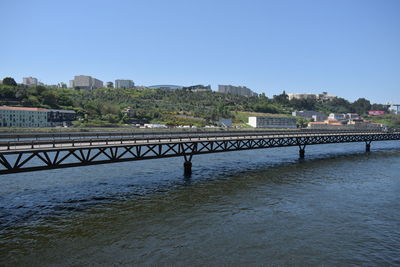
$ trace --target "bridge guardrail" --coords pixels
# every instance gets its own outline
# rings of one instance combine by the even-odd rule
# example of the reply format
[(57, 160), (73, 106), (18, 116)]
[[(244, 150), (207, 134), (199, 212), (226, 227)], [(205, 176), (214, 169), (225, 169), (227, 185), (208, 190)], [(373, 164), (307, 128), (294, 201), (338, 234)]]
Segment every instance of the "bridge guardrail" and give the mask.
[(183, 135), (200, 134), (204, 135), (217, 134), (231, 134), (233, 133), (248, 134), (264, 132), (269, 132), (273, 133), (286, 132), (291, 133), (295, 132), (304, 133), (311, 132), (315, 133), (330, 132), (370, 132), (374, 131), (379, 132), (383, 132), (380, 130), (363, 130), (365, 129), (357, 130), (341, 130), (337, 131), (316, 129), (318, 130), (310, 129), (302, 129), (284, 130), (286, 131), (278, 130), (255, 129), (253, 130), (229, 130), (225, 131), (221, 130), (217, 131), (187, 131), (183, 132), (173, 131), (150, 131), (142, 132), (144, 131), (121, 132), (88, 132), (66, 133), (44, 133), (26, 134), (24, 133), (20, 134), (16, 133), (0, 134), (0, 139), (12, 139), (16, 140), (27, 139), (32, 139), (39, 140), (43, 138), (49, 138), (53, 139), (60, 138), (66, 138), (70, 139), (75, 137), (78, 138), (90, 137), (95, 138), (106, 137), (112, 137), (135, 136), (145, 136), (168, 135)]
[(119, 142), (122, 144), (125, 142), (135, 142), (146, 141), (148, 142), (157, 140), (161, 143), (161, 140), (170, 141), (182, 141), (183, 139), (191, 141), (207, 138), (207, 140), (228, 137), (226, 138), (243, 137), (242, 139), (255, 137), (270, 136), (271, 138), (282, 137), (305, 137), (310, 136), (331, 134), (335, 135), (356, 134), (379, 134), (385, 132), (379, 131), (323, 131), (301, 132), (291, 132), (287, 131), (283, 132), (263, 132), (239, 132), (227, 134), (227, 133), (222, 134), (222, 133), (212, 135), (208, 134), (194, 134), (194, 133), (183, 135), (163, 135), (150, 137), (140, 136), (129, 137), (113, 138), (92, 138), (70, 139), (60, 139), (38, 140), (8, 141), (0, 141), (0, 150), (9, 150), (13, 147), (30, 146), (31, 149), (45, 145), (52, 145), (52, 147), (56, 147), (56, 145), (71, 144), (72, 147), (81, 143), (91, 146), (95, 143), (106, 143), (104, 144)]

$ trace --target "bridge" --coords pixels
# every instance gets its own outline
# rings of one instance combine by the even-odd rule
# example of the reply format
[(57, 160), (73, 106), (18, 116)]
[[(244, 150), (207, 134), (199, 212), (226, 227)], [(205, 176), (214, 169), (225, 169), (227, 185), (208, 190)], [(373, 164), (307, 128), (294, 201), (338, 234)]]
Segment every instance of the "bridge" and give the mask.
[(184, 175), (191, 175), (193, 156), (202, 154), (245, 150), (295, 146), (299, 147), (299, 157), (304, 159), (306, 146), (321, 144), (364, 142), (366, 151), (370, 152), (371, 142), (377, 141), (400, 140), (400, 131), (386, 132), (378, 130), (339, 131), (319, 130), (298, 130), (276, 131), (267, 130), (251, 131), (207, 131), (173, 132), (169, 131), (151, 132), (126, 132), (90, 133), (86, 132), (72, 133), (17, 134), (0, 134), (0, 174), (6, 174), (102, 164), (173, 157), (184, 157)]

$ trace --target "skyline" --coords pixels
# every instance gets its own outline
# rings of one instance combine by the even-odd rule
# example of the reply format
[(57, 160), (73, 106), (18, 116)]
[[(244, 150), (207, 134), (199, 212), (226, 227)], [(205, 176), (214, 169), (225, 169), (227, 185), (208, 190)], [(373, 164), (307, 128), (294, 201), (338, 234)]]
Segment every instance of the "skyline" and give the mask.
[(111, 3), (104, 1), (66, 1), (54, 3), (50, 1), (1, 1), (0, 8), (9, 12), (4, 13), (1, 25), (3, 35), (13, 41), (0, 43), (0, 48), (4, 53), (0, 67), (0, 79), (11, 75), (18, 83), (24, 77), (34, 76), (46, 84), (68, 83), (75, 75), (89, 75), (105, 82), (117, 79), (132, 79), (136, 85), (175, 84), (181, 85), (210, 84), (214, 90), (221, 84), (244, 85), (258, 93), (264, 93), (269, 97), (284, 91), (294, 93), (319, 93), (325, 91), (352, 101), (362, 96), (374, 103), (400, 102), (400, 17), (400, 1), (310, 1), (282, 1), (278, 3), (267, 1), (253, 1), (249, 3), (242, 1), (203, 1), (199, 3), (192, 1), (148, 1), (144, 2), (116, 1)]

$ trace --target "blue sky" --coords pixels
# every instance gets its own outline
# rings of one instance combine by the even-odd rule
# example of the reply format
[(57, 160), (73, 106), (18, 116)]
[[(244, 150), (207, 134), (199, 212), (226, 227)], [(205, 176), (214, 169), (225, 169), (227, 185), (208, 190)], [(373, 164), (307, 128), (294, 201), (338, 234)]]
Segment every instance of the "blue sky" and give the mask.
[(191, 0), (93, 1), (79, 0), (58, 1), (0, 0), (0, 28), (2, 37), (0, 41), (0, 77), (12, 76), (20, 83), (25, 76), (37, 77), (46, 84), (65, 82), (80, 74), (93, 76), (106, 82), (121, 78), (133, 79), (137, 85), (172, 84), (184, 85), (201, 84), (211, 84), (214, 91), (218, 84), (244, 85), (259, 93), (263, 92), (270, 96), (283, 92), (306, 92), (317, 93), (325, 91), (353, 101), (363, 96), (374, 102), (385, 103), (389, 101), (400, 102), (400, 1), (396, 0), (240, 0)]

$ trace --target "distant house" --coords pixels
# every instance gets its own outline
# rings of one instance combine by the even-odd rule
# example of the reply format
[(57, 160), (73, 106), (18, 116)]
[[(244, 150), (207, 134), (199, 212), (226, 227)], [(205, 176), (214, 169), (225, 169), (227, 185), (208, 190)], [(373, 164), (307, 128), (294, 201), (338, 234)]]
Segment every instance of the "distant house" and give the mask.
[(219, 123), (222, 127), (228, 127), (226, 128), (232, 127), (232, 120), (230, 119), (221, 119), (220, 118)]
[(371, 116), (381, 116), (385, 114), (387, 112), (383, 111), (368, 111), (368, 115)]
[(324, 102), (325, 101), (329, 101), (334, 99), (338, 97), (337, 96), (331, 95), (326, 92), (324, 92), (321, 94), (302, 93), (290, 93), (288, 94), (288, 98), (289, 100), (296, 99), (302, 100), (305, 99), (312, 99)]
[(154, 85), (152, 86), (148, 86), (149, 89), (156, 89), (169, 90), (173, 90), (182, 89), (183, 86), (175, 85)]
[(194, 85), (192, 86), (182, 87), (183, 90), (186, 90), (194, 92), (204, 92), (211, 91), (211, 85), (206, 86), (202, 85)]
[(255, 117), (249, 117), (248, 120), (248, 124), (253, 127), (256, 128), (297, 128), (296, 121), (296, 119), (287, 117), (269, 117), (257, 116)]
[(328, 117), (329, 120), (346, 120), (346, 114), (330, 113)]
[(322, 121), (326, 119), (327, 119), (327, 115), (326, 117), (322, 112), (312, 111), (294, 111), (293, 113), (292, 111), (292, 116), (300, 117), (304, 118), (308, 120), (318, 121)]

